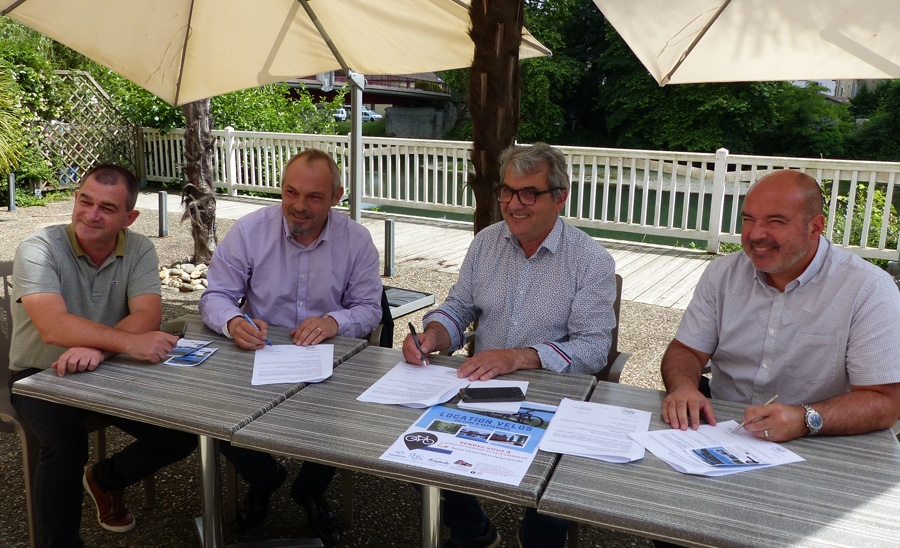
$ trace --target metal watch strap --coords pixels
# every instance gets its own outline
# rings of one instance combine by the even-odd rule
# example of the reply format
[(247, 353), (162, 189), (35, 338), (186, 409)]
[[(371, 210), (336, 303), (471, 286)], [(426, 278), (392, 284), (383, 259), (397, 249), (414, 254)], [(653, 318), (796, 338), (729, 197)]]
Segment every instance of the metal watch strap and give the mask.
[[(808, 436), (812, 436), (818, 433), (822, 426), (822, 420), (821, 415), (810, 406), (806, 404), (802, 404), (806, 412), (804, 419), (805, 424), (809, 431)], [(819, 417), (819, 426), (815, 427), (810, 421), (811, 415), (815, 415)]]

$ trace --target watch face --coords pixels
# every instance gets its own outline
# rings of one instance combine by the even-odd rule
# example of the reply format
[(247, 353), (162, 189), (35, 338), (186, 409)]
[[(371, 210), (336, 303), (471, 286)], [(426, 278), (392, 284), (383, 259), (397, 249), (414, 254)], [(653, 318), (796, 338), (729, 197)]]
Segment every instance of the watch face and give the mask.
[(810, 428), (816, 430), (820, 429), (823, 425), (823, 420), (821, 416), (817, 413), (810, 413), (807, 418), (808, 423)]

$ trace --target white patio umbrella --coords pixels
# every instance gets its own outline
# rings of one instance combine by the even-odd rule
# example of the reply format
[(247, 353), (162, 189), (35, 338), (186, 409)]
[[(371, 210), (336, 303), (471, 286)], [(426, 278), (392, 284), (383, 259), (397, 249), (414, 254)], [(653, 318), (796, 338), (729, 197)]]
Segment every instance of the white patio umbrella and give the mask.
[(593, 0), (605, 16), (660, 85), (708, 82), (835, 79), (873, 79), (900, 78), (900, 0), (651, 0)]
[[(176, 106), (221, 94), (343, 68), (353, 82), (351, 150), (351, 214), (359, 219), (358, 185), (362, 178), (361, 145), (361, 74), (400, 74), (470, 67), (475, 47), (467, 33), (469, 25), (469, 0), (164, 0), (142, 1), (115, 0), (0, 0), (3, 14), (70, 47)], [(549, 51), (525, 31), (520, 52), (521, 59), (548, 55)]]

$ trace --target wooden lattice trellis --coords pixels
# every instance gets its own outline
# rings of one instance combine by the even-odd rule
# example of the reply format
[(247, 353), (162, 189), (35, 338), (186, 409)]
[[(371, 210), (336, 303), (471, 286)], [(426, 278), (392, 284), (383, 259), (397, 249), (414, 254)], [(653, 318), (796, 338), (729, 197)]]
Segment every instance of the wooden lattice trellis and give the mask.
[(55, 71), (63, 80), (63, 85), (68, 93), (65, 120), (44, 123), (36, 127), (41, 145), (41, 152), (54, 168), (55, 175), (52, 180), (35, 182), (35, 188), (43, 191), (52, 188), (65, 188), (77, 184), (83, 174), (92, 167), (100, 163), (114, 163), (134, 171), (136, 164), (136, 127), (124, 118), (110, 98), (96, 81), (87, 73), (80, 71)]

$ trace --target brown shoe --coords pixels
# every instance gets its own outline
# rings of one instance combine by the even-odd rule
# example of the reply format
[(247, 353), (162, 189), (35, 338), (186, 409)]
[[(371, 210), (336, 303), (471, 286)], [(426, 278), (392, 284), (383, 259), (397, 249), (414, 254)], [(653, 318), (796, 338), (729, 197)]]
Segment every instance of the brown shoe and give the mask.
[(124, 533), (133, 529), (135, 525), (135, 519), (131, 512), (124, 506), (124, 495), (122, 491), (103, 492), (93, 480), (93, 465), (87, 468), (83, 477), (83, 486), (93, 500), (97, 508), (98, 521), (103, 528), (112, 532)]

